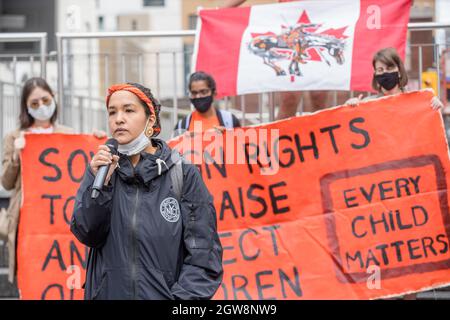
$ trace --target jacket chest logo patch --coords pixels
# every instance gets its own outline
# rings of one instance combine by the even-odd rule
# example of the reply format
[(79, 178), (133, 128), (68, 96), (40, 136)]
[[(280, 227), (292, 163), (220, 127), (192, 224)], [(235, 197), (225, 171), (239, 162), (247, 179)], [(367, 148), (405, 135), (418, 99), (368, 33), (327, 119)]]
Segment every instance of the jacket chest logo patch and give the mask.
[(178, 201), (174, 198), (172, 197), (168, 197), (161, 202), (160, 207), (160, 212), (163, 217), (163, 218), (169, 222), (176, 222), (179, 220), (180, 214), (180, 210)]

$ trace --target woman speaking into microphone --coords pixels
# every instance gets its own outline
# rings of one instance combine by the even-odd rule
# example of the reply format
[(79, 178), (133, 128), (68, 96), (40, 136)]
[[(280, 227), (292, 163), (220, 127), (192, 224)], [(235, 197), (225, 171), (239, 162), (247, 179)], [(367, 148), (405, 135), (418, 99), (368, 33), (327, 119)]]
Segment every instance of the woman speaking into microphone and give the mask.
[[(222, 249), (217, 232), (216, 215), (211, 196), (205, 185), (197, 168), (193, 165), (182, 162), (178, 153), (171, 150), (165, 142), (155, 138), (161, 130), (159, 117), (160, 105), (147, 87), (133, 83), (110, 86), (106, 100), (110, 133), (118, 143), (117, 154), (106, 145), (101, 145), (93, 158), (77, 193), (70, 229), (80, 242), (90, 247), (85, 286), (85, 299), (210, 299), (219, 287), (222, 277)], [(96, 197), (92, 196), (92, 186), (99, 169), (104, 166), (110, 166), (103, 186)]]

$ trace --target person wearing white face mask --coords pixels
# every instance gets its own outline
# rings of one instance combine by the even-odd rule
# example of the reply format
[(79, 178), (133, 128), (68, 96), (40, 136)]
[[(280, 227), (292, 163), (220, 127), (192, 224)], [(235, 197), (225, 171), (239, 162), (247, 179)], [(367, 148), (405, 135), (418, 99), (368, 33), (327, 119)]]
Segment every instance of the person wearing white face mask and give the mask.
[[(20, 103), (19, 128), (6, 135), (3, 142), (3, 153), (1, 182), (5, 190), (11, 190), (9, 206), (7, 210), (2, 209), (0, 212), (0, 238), (7, 241), (7, 245), (9, 253), (9, 269), (8, 280), (12, 283), (14, 282), (16, 267), (16, 234), (18, 225), (22, 191), (21, 188), (20, 152), (25, 146), (25, 133), (37, 133), (41, 134), (60, 133), (75, 133), (73, 129), (69, 127), (61, 125), (56, 122), (58, 110), (52, 89), (44, 79), (40, 78), (31, 78), (24, 83)], [(94, 135), (99, 138), (103, 138), (107, 135), (101, 131), (95, 131)]]
[[(107, 145), (100, 145), (87, 170), (77, 192), (70, 229), (80, 242), (91, 248), (86, 270), (85, 299), (113, 300), (132, 299), (210, 299), (219, 287), (222, 279), (222, 249), (217, 231), (216, 213), (212, 198), (196, 166), (183, 161), (177, 151), (173, 150), (162, 140), (156, 138), (161, 129), (159, 114), (161, 106), (148, 88), (136, 83), (127, 83), (110, 86), (106, 100), (109, 128), (112, 136), (118, 143), (118, 155), (112, 155)], [(92, 197), (92, 185), (100, 167), (111, 165), (104, 185), (97, 196)]]

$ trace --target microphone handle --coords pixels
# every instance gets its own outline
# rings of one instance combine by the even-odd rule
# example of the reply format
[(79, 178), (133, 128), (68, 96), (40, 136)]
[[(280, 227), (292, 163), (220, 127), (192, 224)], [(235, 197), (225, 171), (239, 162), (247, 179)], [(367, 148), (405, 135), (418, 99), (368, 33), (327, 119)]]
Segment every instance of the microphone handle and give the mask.
[(99, 196), (99, 192), (102, 188), (104, 184), (106, 177), (110, 167), (110, 165), (99, 166), (99, 168), (93, 184), (92, 187), (91, 198), (95, 199)]

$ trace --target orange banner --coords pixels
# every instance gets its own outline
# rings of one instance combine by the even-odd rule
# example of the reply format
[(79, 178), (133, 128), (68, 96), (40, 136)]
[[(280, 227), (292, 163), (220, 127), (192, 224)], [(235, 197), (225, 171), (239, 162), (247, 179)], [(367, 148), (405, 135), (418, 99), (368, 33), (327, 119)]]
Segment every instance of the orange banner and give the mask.
[(448, 150), (441, 115), (430, 107), (432, 93), (425, 91), (410, 93), (363, 103), (356, 107), (341, 107), (265, 125), (226, 132), (223, 136), (208, 131), (203, 137), (186, 134), (170, 143), (198, 165), (209, 189), (214, 196), (221, 242), (224, 249), (224, 277), (215, 299), (365, 299), (392, 296), (441, 286), (450, 283), (450, 256), (449, 249), (450, 221), (447, 192), (449, 165)]
[[(223, 248), (224, 279), (215, 299), (361, 299), (385, 297), (442, 286), (450, 283), (450, 262), (449, 243), (450, 227), (447, 190), (449, 166), (448, 149), (440, 114), (430, 108), (431, 92), (415, 92), (360, 104), (356, 107), (341, 107), (265, 125), (233, 130), (221, 135), (210, 133), (193, 136), (186, 135), (169, 142), (198, 164), (207, 185), (214, 197), (220, 237)], [(18, 283), (23, 299), (77, 299), (82, 297), (82, 290), (70, 289), (76, 279), (76, 272), (81, 270), (83, 284), (87, 250), (70, 234), (69, 223), (75, 194), (85, 168), (100, 141), (88, 136), (50, 135), (26, 135), (26, 147), (22, 154), (24, 196), (18, 237)]]
[(18, 267), (17, 274), (18, 287), (22, 299), (43, 299), (70, 300), (83, 298), (83, 291), (81, 287), (84, 283), (88, 253), (88, 249), (77, 240), (70, 232), (70, 221), (72, 216), (76, 192), (84, 174), (86, 168), (102, 140), (86, 135), (76, 135), (54, 134), (50, 135), (26, 134), (26, 146), (21, 155), (22, 166), (23, 200), (20, 216), (18, 235), (17, 254)]

